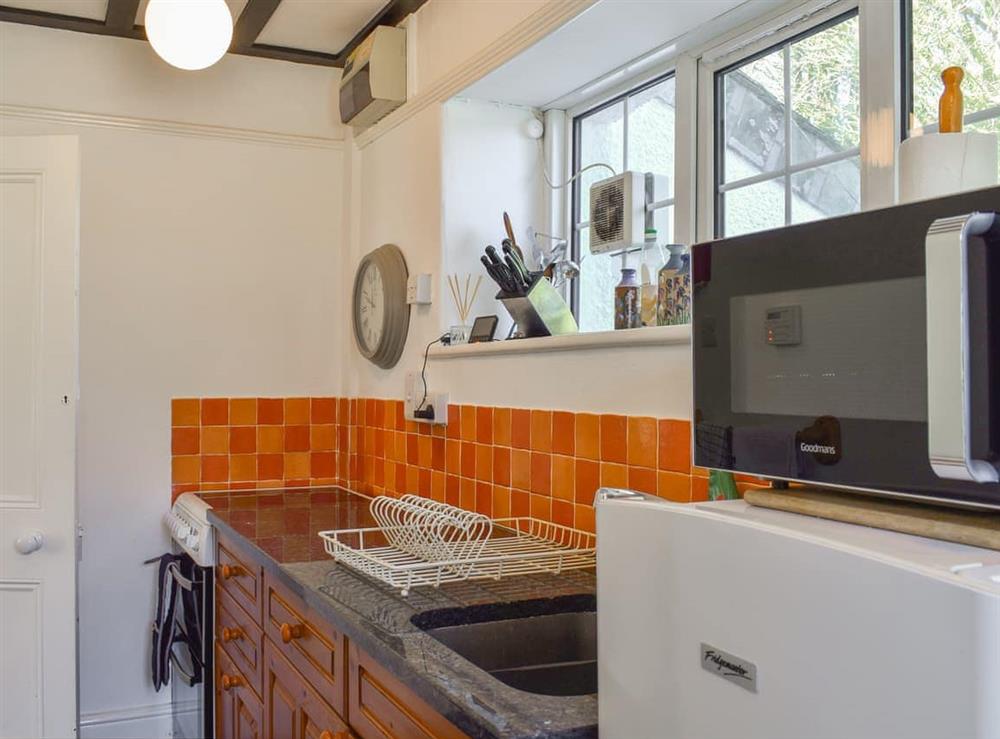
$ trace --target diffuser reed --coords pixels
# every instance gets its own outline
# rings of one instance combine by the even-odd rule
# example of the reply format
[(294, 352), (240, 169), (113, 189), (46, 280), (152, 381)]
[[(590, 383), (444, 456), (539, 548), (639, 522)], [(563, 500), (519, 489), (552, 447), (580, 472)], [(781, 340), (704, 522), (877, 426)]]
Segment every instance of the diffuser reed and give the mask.
[(472, 275), (465, 275), (464, 286), (458, 274), (446, 276), (459, 317), (459, 325), (451, 327), (451, 344), (467, 343), (471, 329), (468, 320), (482, 280), (482, 275), (478, 276), (474, 284), (472, 282)]

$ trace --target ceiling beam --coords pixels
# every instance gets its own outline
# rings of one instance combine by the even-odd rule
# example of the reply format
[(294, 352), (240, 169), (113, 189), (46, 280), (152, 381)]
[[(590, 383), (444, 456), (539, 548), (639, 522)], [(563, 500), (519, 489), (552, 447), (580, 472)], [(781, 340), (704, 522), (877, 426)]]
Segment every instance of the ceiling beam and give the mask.
[(137, 14), (140, 0), (108, 0), (108, 4), (105, 19), (105, 25), (109, 33), (115, 35), (123, 35), (133, 32), (137, 25)]
[(395, 26), (410, 14), (419, 9), (427, 0), (390, 0), (351, 40), (336, 56), (338, 61), (334, 66), (341, 67), (345, 65), (347, 58), (372, 32), (379, 25)]
[(244, 54), (250, 49), (281, 2), (281, 0), (248, 0), (234, 26), (232, 42), (230, 48), (230, 52)]
[(323, 66), (336, 67), (342, 67), (338, 55), (321, 52), (262, 44), (254, 44), (246, 48), (238, 50), (234, 48), (230, 48), (230, 53), (301, 63)]

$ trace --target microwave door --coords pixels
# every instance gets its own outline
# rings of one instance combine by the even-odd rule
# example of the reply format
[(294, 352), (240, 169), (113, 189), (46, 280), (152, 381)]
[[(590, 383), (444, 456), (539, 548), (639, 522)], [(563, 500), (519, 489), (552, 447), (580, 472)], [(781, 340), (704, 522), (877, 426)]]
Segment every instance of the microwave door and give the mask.
[(927, 386), (928, 397), (927, 420), (929, 463), (938, 478), (979, 483), (997, 483), (1000, 479), (997, 464), (998, 389), (992, 381), (999, 371), (995, 333), (1000, 330), (1000, 291), (993, 285), (1000, 262), (1000, 213), (980, 212), (935, 220), (928, 230), (925, 246), (926, 256)]

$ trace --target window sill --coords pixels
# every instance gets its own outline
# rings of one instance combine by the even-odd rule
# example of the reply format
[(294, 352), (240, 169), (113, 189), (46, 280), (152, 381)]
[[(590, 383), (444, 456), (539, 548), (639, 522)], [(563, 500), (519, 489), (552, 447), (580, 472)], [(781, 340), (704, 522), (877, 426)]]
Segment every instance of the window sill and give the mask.
[(429, 357), (435, 359), (451, 359), (463, 357), (486, 357), (496, 355), (504, 355), (594, 350), (599, 349), (646, 347), (672, 345), (689, 345), (691, 340), (691, 325), (650, 327), (638, 329), (581, 333), (576, 334), (490, 342), (431, 348)]

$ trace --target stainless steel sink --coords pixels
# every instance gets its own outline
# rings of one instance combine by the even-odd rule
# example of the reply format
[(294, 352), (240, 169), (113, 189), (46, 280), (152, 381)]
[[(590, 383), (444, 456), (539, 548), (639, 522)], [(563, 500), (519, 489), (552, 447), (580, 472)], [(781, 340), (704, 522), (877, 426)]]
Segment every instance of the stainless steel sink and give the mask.
[(596, 605), (593, 596), (569, 597), (426, 612), (413, 617), (414, 624), (455, 652), (509, 686), (532, 693), (559, 696), (583, 695), (597, 692)]

